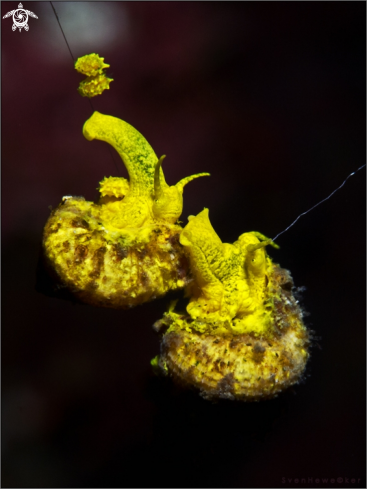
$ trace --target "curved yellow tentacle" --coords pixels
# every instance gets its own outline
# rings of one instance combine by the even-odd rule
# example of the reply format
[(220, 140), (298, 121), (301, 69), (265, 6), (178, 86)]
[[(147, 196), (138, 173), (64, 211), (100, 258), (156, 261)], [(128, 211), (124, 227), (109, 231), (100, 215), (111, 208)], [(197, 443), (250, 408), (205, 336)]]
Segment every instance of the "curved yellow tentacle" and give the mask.
[(170, 186), (165, 182), (163, 171), (161, 167), (165, 155), (163, 155), (158, 162), (156, 167), (154, 185), (154, 194), (153, 213), (156, 218), (174, 223), (181, 216), (183, 205), (183, 190), (185, 185), (191, 181), (201, 176), (209, 176), (209, 173), (201, 173), (187, 177), (178, 182), (176, 185)]

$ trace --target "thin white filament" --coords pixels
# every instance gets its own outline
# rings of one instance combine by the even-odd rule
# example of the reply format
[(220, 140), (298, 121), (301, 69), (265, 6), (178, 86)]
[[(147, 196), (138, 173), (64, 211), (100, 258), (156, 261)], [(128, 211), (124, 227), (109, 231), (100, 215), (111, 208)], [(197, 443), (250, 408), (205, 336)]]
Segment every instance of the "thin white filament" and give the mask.
[(291, 223), (288, 227), (278, 234), (276, 236), (273, 240), (274, 241), (282, 234), (289, 230), (300, 218), (301, 217), (307, 214), (321, 204), (329, 199), (339, 190), (344, 186), (348, 179), (360, 170), (366, 166), (366, 164), (360, 167), (354, 172), (353, 172), (347, 176), (347, 177), (340, 186), (333, 191), (329, 196), (322, 200), (306, 211), (302, 213), (296, 218), (294, 222)]

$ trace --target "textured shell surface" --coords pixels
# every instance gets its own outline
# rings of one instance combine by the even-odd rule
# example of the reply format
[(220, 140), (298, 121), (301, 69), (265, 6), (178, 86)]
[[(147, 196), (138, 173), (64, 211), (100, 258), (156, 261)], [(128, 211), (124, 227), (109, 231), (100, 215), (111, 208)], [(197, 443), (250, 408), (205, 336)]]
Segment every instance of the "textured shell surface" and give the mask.
[(170, 187), (165, 181), (161, 163), (163, 158), (158, 159), (148, 142), (135, 128), (120, 119), (95, 112), (84, 125), (83, 134), (89, 140), (98, 139), (108, 142), (117, 150), (127, 168), (129, 180), (117, 177), (105, 178), (100, 184), (100, 201), (96, 204), (81, 197), (64, 197), (62, 203), (53, 211), (45, 226), (43, 238), (44, 260), (47, 268), (59, 286), (65, 287), (83, 302), (98, 306), (117, 308), (129, 308), (163, 295), (169, 291), (183, 288), (188, 280), (188, 261), (179, 239), (182, 228), (176, 223), (182, 211), (183, 201), (182, 196), (184, 186), (194, 178), (209, 174), (198, 174), (184, 179)]
[(117, 308), (127, 308), (151, 300), (168, 292), (183, 287), (187, 277), (187, 261), (178, 240), (181, 227), (171, 224), (153, 224), (136, 229), (108, 231), (100, 221), (101, 206), (73, 198), (69, 198), (53, 211), (45, 227), (43, 243), (48, 268), (57, 276), (57, 280), (71, 291), (81, 301), (92, 305)]

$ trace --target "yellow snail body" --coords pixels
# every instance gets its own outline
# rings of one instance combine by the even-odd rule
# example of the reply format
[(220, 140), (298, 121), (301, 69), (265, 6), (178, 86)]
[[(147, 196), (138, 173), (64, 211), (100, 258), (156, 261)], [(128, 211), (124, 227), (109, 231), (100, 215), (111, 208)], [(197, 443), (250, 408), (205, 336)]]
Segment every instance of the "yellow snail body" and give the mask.
[(188, 253), (194, 280), (186, 289), (190, 299), (186, 314), (179, 314), (171, 308), (162, 319), (155, 324), (155, 329), (164, 333), (162, 338), (161, 355), (152, 361), (153, 366), (170, 375), (178, 382), (198, 389), (203, 397), (210, 399), (224, 398), (250, 401), (271, 398), (300, 379), (308, 359), (309, 335), (302, 321), (302, 312), (292, 293), (293, 282), (289, 272), (272, 263), (265, 251), (265, 246), (275, 244), (260, 233), (252, 232), (243, 234), (233, 245), (222, 242), (212, 227), (208, 215), (208, 210), (204, 209), (198, 216), (189, 218), (189, 222), (180, 235), (180, 241)]
[[(172, 290), (186, 288), (186, 296), (190, 299), (185, 313), (174, 312), (174, 302), (163, 318), (154, 324), (154, 329), (162, 335), (161, 354), (151, 361), (156, 371), (173, 377), (178, 383), (198, 389), (204, 398), (252, 401), (271, 398), (298, 381), (302, 377), (309, 355), (310, 336), (302, 321), (302, 311), (292, 293), (293, 282), (289, 272), (272, 263), (264, 248), (269, 245), (277, 247), (274, 242), (257, 232), (243, 233), (234, 244), (223, 243), (210, 224), (207, 209), (190, 218), (184, 230), (176, 223), (182, 212), (184, 186), (193, 179), (208, 174), (202, 173), (185, 178), (172, 187), (166, 183), (162, 168), (163, 155), (159, 160), (145, 138), (129, 124), (117, 118), (95, 112), (84, 125), (83, 134), (88, 140), (99, 139), (112, 145), (120, 155), (128, 171), (129, 179), (110, 177), (99, 183), (100, 199), (98, 203), (88, 202), (82, 197), (64, 197), (61, 204), (51, 213), (44, 230), (43, 249), (46, 266), (58, 285), (67, 288), (81, 301), (92, 305), (125, 309), (154, 299)], [(88, 77), (79, 86), (80, 95), (90, 97), (100, 94), (111, 82), (104, 72), (109, 66), (95, 53), (78, 59), (74, 68)]]
[(44, 255), (47, 267), (60, 285), (66, 287), (81, 301), (98, 306), (118, 308), (128, 308), (163, 295), (169, 291), (182, 288), (187, 283), (188, 266), (179, 237), (182, 228), (176, 222), (182, 211), (182, 196), (184, 185), (193, 179), (207, 174), (199, 174), (185, 178), (172, 187), (166, 184), (161, 166), (163, 157), (159, 160), (145, 138), (134, 128), (120, 119), (95, 112), (84, 125), (83, 134), (88, 140), (97, 139), (108, 142), (117, 150), (127, 168), (129, 179), (115, 177), (105, 178), (100, 185), (101, 201), (97, 204), (78, 197), (64, 197), (62, 203), (53, 211), (44, 229), (43, 244)]

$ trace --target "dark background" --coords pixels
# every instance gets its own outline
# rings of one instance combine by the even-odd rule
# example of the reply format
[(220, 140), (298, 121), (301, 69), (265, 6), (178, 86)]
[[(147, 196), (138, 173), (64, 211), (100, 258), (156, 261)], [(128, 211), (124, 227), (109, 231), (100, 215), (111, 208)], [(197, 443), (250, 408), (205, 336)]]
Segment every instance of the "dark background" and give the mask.
[[(49, 2), (23, 2), (39, 19), (29, 18), (29, 31), (12, 31), (12, 18), (2, 20), (2, 487), (168, 487), (203, 487), (364, 486), (365, 475), (365, 169), (358, 172), (334, 197), (303, 218), (278, 240), (281, 250), (269, 250), (274, 260), (292, 272), (296, 285), (308, 287), (302, 301), (310, 315), (306, 321), (317, 337), (304, 382), (272, 401), (250, 404), (226, 402), (211, 404), (193, 393), (183, 393), (152, 375), (149, 362), (159, 351), (159, 340), (150, 326), (165, 312), (169, 297), (128, 311), (103, 310), (48, 297), (36, 291), (36, 269), (43, 227), (51, 211), (65, 195), (83, 195), (88, 200), (96, 199), (98, 182), (105, 176), (116, 175), (114, 159), (124, 177), (127, 173), (115, 152), (113, 160), (105, 142), (84, 140), (81, 126), (91, 114), (90, 104), (75, 91), (82, 76), (73, 71), (73, 63)], [(365, 2), (220, 2), (168, 3), (54, 2), (74, 57), (95, 52), (104, 57), (114, 81), (110, 90), (92, 100), (96, 110), (128, 121), (146, 137), (159, 156), (166, 153), (165, 174), (170, 185), (192, 173), (209, 171), (213, 176), (190, 183), (185, 189), (182, 221), (208, 207), (212, 224), (224, 242), (233, 242), (243, 232), (257, 230), (273, 238), (299, 215), (332, 192), (353, 171), (365, 163)], [(16, 8), (17, 2), (1, 2), (1, 16)], [(317, 478), (343, 478), (343, 482), (316, 483)], [(287, 480), (306, 477), (306, 485)]]

